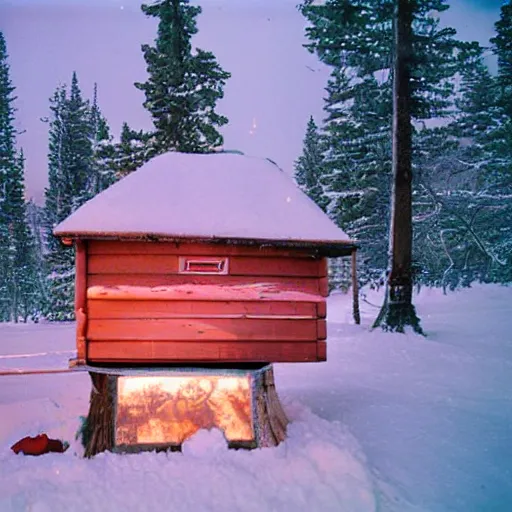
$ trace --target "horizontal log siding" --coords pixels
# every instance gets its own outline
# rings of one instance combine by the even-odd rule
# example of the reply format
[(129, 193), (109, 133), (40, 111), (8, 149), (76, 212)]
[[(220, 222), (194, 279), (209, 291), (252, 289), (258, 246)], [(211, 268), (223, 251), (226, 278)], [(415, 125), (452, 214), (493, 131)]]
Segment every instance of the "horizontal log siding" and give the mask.
[[(155, 363), (178, 362), (247, 362), (251, 361), (272, 362), (303, 362), (320, 360), (325, 357), (325, 346), (318, 347), (318, 341), (326, 338), (325, 326), (326, 306), (322, 298), (326, 293), (326, 260), (317, 258), (306, 250), (190, 244), (106, 241), (88, 241), (88, 287), (136, 286), (150, 288), (179, 285), (249, 286), (263, 283), (273, 285), (277, 293), (266, 293), (262, 300), (237, 295), (236, 287), (232, 297), (216, 298), (214, 292), (211, 296), (187, 299), (186, 293), (171, 300), (156, 300), (136, 296), (121, 300), (105, 296), (87, 299), (88, 323), (87, 329), (88, 360), (92, 362), (151, 362)], [(179, 256), (192, 256), (229, 257), (229, 275), (204, 275), (179, 273)], [(283, 301), (278, 298), (279, 292), (303, 292), (313, 297), (308, 300), (304, 295), (296, 300)]]
[(123, 320), (115, 319), (89, 321), (87, 336), (88, 340), (147, 340), (192, 341), (196, 340), (207, 341), (225, 340), (264, 341), (316, 341), (318, 332), (317, 325), (318, 320), (262, 319), (258, 318), (250, 319), (212, 318), (208, 319), (137, 319)]
[[(319, 259), (295, 258), (229, 256), (229, 275), (234, 276), (322, 277), (323, 267)], [(177, 255), (148, 254), (104, 255), (89, 255), (88, 268), (90, 274), (179, 274), (179, 259)]]
[(313, 362), (317, 360), (317, 342), (302, 343), (280, 342), (249, 342), (239, 341), (235, 343), (226, 341), (206, 343), (202, 342), (191, 342), (187, 343), (177, 342), (133, 341), (98, 341), (89, 342), (88, 354), (91, 362), (106, 363), (118, 362), (123, 363), (165, 363), (170, 361), (178, 363), (208, 363), (221, 361), (230, 363), (243, 362)]
[(237, 317), (284, 317), (315, 318), (320, 316), (317, 312), (317, 304), (304, 302), (262, 302), (200, 301), (120, 300), (90, 300), (88, 315), (91, 320), (99, 319), (162, 318), (192, 318)]

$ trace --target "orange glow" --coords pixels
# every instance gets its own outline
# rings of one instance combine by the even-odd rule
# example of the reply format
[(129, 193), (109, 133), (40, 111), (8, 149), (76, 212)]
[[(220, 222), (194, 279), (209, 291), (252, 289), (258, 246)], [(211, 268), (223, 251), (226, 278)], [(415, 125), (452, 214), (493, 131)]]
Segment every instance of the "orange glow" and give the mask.
[(255, 438), (252, 421), (250, 376), (232, 377), (194, 374), (194, 375), (138, 377), (118, 377), (118, 398), (116, 418), (116, 445), (125, 444), (155, 444), (159, 443), (180, 444), (199, 430), (215, 427), (221, 429), (228, 441), (251, 441)]

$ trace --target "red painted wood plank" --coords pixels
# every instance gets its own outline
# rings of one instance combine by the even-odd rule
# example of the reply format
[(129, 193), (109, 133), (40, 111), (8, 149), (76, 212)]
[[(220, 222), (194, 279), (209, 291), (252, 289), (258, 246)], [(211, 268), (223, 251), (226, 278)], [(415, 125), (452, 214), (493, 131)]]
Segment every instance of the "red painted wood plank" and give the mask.
[(264, 283), (275, 284), (281, 291), (298, 291), (313, 294), (319, 294), (319, 286), (322, 280), (327, 278), (314, 278), (268, 277), (246, 276), (214, 275), (199, 275), (195, 276), (187, 275), (161, 275), (127, 274), (122, 275), (112, 274), (89, 274), (88, 281), (88, 287), (99, 286), (108, 286), (112, 287), (124, 285), (150, 287), (181, 285), (189, 284), (202, 285), (244, 286)]
[(327, 339), (327, 324), (325, 319), (319, 319), (321, 320), (317, 320), (317, 339), (319, 340), (323, 340)]
[(327, 277), (328, 275), (328, 259), (326, 258), (322, 258), (319, 262), (320, 269), (319, 276), (320, 277)]
[(299, 248), (295, 249), (283, 249), (275, 247), (244, 246), (240, 245), (184, 243), (162, 242), (120, 241), (112, 241), (90, 240), (88, 245), (90, 245), (89, 254), (114, 254), (118, 255), (123, 254), (157, 254), (202, 255), (212, 256), (229, 255), (267, 257), (300, 257), (311, 258), (316, 252), (312, 250)]
[(240, 302), (250, 301), (259, 302), (318, 302), (326, 300), (316, 292), (307, 293), (302, 290), (291, 290), (282, 286), (280, 282), (268, 283), (246, 283), (228, 286), (221, 284), (181, 284), (151, 287), (152, 286), (135, 286), (127, 282), (113, 286), (90, 286), (87, 291), (88, 300), (97, 300), (176, 301), (217, 301)]
[(87, 335), (88, 340), (154, 340), (191, 341), (196, 340), (207, 341), (222, 340), (267, 341), (317, 341), (317, 321), (313, 320), (281, 319), (283, 320), (257, 319), (170, 319), (101, 320), (89, 320)]
[(97, 255), (93, 254), (89, 256), (88, 267), (89, 274), (131, 274), (135, 273), (144, 274), (151, 274), (178, 273), (178, 256), (172, 255), (161, 255), (141, 254), (133, 255), (129, 254), (125, 255)]
[(315, 318), (317, 317), (316, 303), (298, 302), (251, 302), (247, 301), (241, 302), (217, 301), (155, 301), (145, 300), (141, 301), (133, 300), (88, 300), (88, 318), (93, 319), (177, 318), (196, 316), (213, 317), (221, 315), (278, 316), (297, 316)]
[(184, 343), (178, 342), (163, 342), (141, 341), (137, 342), (117, 341), (90, 341), (87, 361), (94, 363), (183, 363), (254, 362), (314, 362), (318, 360), (317, 347), (317, 342), (302, 343), (250, 342), (213, 342), (209, 343), (195, 342)]
[(327, 314), (327, 304), (325, 300), (321, 300), (323, 301), (317, 303), (317, 317), (320, 318), (326, 318)]
[[(107, 254), (91, 254), (88, 260), (88, 273), (94, 274), (179, 274), (178, 256), (174, 255), (150, 254), (125, 254), (121, 255)], [(228, 274), (236, 276), (275, 276), (320, 277), (323, 270), (320, 259), (306, 258), (247, 257), (231, 256), (228, 263)], [(198, 255), (189, 257), (199, 259), (206, 256)]]
[(327, 359), (327, 343), (324, 341), (318, 341), (317, 344), (317, 361), (326, 361)]
[(321, 277), (321, 260), (317, 259), (273, 257), (260, 258), (256, 257), (230, 257), (229, 275), (236, 275), (285, 276)]
[(323, 277), (318, 280), (319, 287), (319, 294), (324, 297), (328, 297), (329, 293), (329, 286), (328, 277)]

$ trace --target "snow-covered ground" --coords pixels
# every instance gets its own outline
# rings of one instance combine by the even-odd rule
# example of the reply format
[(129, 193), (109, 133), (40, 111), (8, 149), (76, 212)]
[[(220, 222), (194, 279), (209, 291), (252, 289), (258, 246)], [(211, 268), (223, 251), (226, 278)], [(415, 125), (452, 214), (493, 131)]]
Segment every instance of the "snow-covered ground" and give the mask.
[[(80, 415), (86, 414), (90, 387), (87, 373), (0, 377), (0, 512), (120, 511), (350, 511), (507, 512), (512, 510), (512, 287), (479, 286), (445, 296), (438, 290), (423, 290), (415, 300), (428, 338), (367, 331), (378, 309), (366, 302), (362, 302), (363, 326), (350, 325), (350, 297), (335, 295), (329, 299), (328, 363), (276, 365), (277, 388), (292, 421), (287, 441), (274, 450), (228, 451), (219, 432), (201, 432), (186, 444), (182, 453), (124, 455), (102, 454), (91, 460), (81, 459), (81, 446), (74, 438)], [(57, 367), (65, 365), (74, 347), (74, 325), (0, 325), (0, 369)], [(9, 448), (17, 439), (43, 431), (72, 443), (66, 454), (49, 454), (38, 458), (13, 455)], [(380, 296), (371, 293), (367, 302), (380, 304)]]

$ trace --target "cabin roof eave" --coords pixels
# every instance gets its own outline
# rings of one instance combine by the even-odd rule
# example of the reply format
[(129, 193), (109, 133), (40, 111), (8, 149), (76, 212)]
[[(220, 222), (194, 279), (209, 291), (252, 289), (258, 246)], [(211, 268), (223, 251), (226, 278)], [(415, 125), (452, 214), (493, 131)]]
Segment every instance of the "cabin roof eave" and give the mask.
[(99, 240), (124, 241), (169, 242), (180, 244), (191, 243), (229, 245), (239, 245), (284, 248), (310, 249), (322, 256), (331, 257), (345, 256), (350, 255), (353, 251), (358, 249), (358, 245), (356, 241), (352, 240), (318, 240), (270, 239), (227, 237), (223, 237), (213, 236), (209, 237), (189, 236), (185, 237), (159, 233), (145, 233), (131, 232), (115, 233), (81, 232), (75, 233), (59, 231), (54, 235), (64, 240)]

